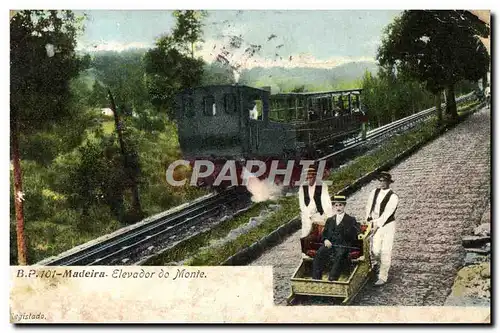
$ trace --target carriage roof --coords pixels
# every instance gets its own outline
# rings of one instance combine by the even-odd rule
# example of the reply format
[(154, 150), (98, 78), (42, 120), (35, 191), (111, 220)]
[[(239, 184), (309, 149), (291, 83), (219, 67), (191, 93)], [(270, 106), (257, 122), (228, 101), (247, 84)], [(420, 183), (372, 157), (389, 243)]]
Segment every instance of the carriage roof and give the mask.
[(283, 98), (292, 97), (298, 97), (321, 98), (325, 98), (330, 97), (334, 95), (360, 94), (361, 93), (363, 89), (359, 88), (359, 89), (337, 90), (333, 91), (311, 92), (298, 92), (282, 93), (274, 94), (271, 96), (276, 97), (285, 97)]
[(251, 87), (250, 86), (234, 84), (235, 85), (227, 84), (225, 85), (210, 85), (193, 87), (185, 89), (179, 93), (183, 95), (197, 93), (201, 92), (210, 93), (223, 90), (242, 90), (249, 93), (259, 93), (257, 94), (265, 93), (269, 93), (269, 91), (264, 89)]
[[(243, 90), (250, 93), (269, 93), (269, 91), (265, 89), (252, 87), (244, 85), (233, 84), (235, 85), (225, 84), (227, 85), (212, 85), (200, 86), (188, 88), (180, 92), (180, 94), (191, 94), (199, 92), (211, 92), (221, 90), (228, 90), (232, 89), (237, 90)], [(357, 89), (337, 90), (333, 91), (311, 92), (299, 92), (279, 93), (270, 95), (273, 97), (284, 97), (284, 98), (293, 96), (298, 97), (321, 98), (330, 97), (334, 95), (360, 94), (363, 89), (359, 88)]]

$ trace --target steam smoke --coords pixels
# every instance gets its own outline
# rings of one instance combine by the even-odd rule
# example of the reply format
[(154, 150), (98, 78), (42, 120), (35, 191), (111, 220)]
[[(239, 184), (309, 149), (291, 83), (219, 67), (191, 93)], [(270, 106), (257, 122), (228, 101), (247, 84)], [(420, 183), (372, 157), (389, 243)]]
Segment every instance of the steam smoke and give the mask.
[(280, 186), (266, 179), (262, 180), (259, 179), (249, 172), (243, 167), (243, 177), (248, 179), (246, 187), (248, 191), (252, 194), (251, 200), (254, 202), (260, 202), (270, 200), (277, 200), (281, 195), (282, 190), (283, 186)]

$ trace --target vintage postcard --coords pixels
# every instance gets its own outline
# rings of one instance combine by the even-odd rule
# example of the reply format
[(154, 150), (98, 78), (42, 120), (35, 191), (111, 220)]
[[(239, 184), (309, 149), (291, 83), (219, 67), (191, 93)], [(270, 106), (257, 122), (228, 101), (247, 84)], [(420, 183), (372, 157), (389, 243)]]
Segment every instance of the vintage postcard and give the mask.
[(10, 322), (15, 324), (38, 323), (469, 323), (491, 324), (491, 168), (492, 144), (490, 11), (462, 9), (430, 10), (266, 10), (167, 9), (135, 10), (14, 10), (9, 11), (10, 42)]

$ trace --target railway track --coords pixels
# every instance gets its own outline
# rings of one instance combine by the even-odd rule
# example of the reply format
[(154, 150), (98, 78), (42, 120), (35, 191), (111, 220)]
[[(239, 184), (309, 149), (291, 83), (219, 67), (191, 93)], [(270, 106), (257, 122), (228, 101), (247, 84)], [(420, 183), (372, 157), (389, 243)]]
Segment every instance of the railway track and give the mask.
[[(227, 207), (236, 202), (249, 199), (249, 192), (238, 192), (237, 188), (231, 187), (224, 191), (190, 204), (183, 208), (152, 221), (115, 235), (102, 241), (68, 254), (51, 260), (44, 260), (41, 264), (48, 266), (75, 266), (108, 265), (113, 264), (120, 260), (130, 257), (137, 253), (167, 240), (171, 237), (179, 234), (193, 226), (201, 224), (209, 218), (221, 213)], [(431, 117), (435, 111), (434, 107), (367, 132), (366, 139), (356, 138), (346, 142), (343, 148), (318, 159), (318, 161), (332, 158), (365, 145), (369, 142), (388, 136), (395, 132), (407, 129)], [(457, 104), (469, 100), (473, 93), (456, 98)]]
[(219, 214), (224, 208), (232, 203), (242, 199), (246, 194), (238, 193), (235, 188), (229, 188), (223, 192), (218, 193), (205, 199), (166, 216), (122, 233), (68, 255), (52, 260), (44, 265), (51, 266), (83, 266), (111, 264), (116, 261), (129, 256), (133, 253), (143, 250), (168, 238), (175, 234), (192, 226), (201, 223), (210, 217)]
[[(384, 138), (397, 132), (409, 129), (433, 116), (436, 112), (436, 106), (390, 123), (374, 129), (367, 132), (365, 141), (360, 136), (345, 141), (343, 148), (321, 157), (316, 161), (327, 160), (365, 145), (369, 142)], [(456, 98), (457, 105), (468, 101), (475, 96), (473, 92)], [(445, 105), (443, 102), (443, 108)]]

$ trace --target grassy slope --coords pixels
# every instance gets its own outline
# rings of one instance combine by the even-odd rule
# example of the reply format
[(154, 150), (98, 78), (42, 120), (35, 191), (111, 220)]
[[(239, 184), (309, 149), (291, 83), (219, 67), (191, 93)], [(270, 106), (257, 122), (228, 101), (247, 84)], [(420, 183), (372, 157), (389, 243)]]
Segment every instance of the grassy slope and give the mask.
[[(25, 231), (28, 244), (28, 257), (29, 263), (35, 263), (43, 259), (60, 253), (123, 227), (111, 214), (109, 208), (103, 204), (92, 208), (89, 218), (83, 219), (78, 209), (73, 208), (70, 204), (67, 197), (51, 188), (52, 176), (60, 180), (67, 177), (67, 168), (76, 167), (79, 163), (79, 155), (75, 149), (70, 153), (59, 155), (49, 167), (43, 167), (31, 161), (23, 161), (23, 177), (24, 189), (27, 194), (25, 199)], [(142, 207), (150, 216), (206, 194), (206, 191), (192, 187), (173, 188), (166, 183), (164, 170), (164, 166), (170, 162), (180, 157), (180, 153), (176, 135), (172, 134), (174, 130), (173, 126), (167, 126), (166, 131), (155, 137), (147, 137), (141, 134), (140, 145), (140, 159), (144, 181), (140, 189)], [(14, 209), (11, 209), (11, 241), (10, 250), (12, 259), (17, 250), (15, 238), (16, 234)], [(102, 118), (101, 126), (105, 135), (109, 135), (115, 130), (113, 117)], [(88, 131), (87, 136), (80, 145), (84, 145), (88, 140), (93, 141), (99, 140), (92, 131)], [(61, 169), (56, 169), (55, 165), (65, 166)]]

